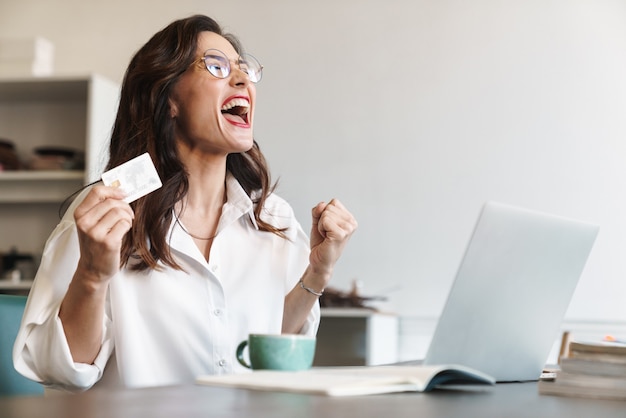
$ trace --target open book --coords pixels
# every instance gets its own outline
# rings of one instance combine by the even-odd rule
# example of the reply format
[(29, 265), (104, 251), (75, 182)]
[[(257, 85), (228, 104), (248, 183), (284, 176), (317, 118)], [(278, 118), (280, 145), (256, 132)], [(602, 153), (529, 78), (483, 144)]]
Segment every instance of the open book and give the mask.
[(495, 385), (495, 379), (479, 371), (461, 365), (430, 365), (410, 366), (399, 365), (395, 366), (377, 366), (314, 368), (309, 370), (292, 372), (262, 370), (249, 373), (224, 375), (209, 375), (197, 377), (196, 383), (205, 385), (222, 386), (273, 391), (294, 392), (333, 396), (352, 396), (399, 392), (424, 392), (447, 385)]

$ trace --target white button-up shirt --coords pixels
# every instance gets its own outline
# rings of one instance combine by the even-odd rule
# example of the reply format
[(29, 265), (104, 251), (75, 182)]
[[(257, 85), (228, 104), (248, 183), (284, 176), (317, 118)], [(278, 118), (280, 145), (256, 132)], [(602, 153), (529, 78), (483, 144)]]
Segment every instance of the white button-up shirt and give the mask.
[[(262, 218), (278, 228), (286, 227), (288, 239), (258, 229), (253, 214), (253, 203), (235, 179), (227, 175), (227, 195), (208, 263), (192, 239), (174, 220), (170, 226), (169, 243), (174, 258), (185, 271), (177, 270), (164, 266), (162, 271), (134, 272), (123, 268), (110, 282), (106, 306), (102, 347), (93, 365), (73, 362), (58, 313), (60, 305), (76, 268), (79, 257), (79, 247), (73, 211), (85, 192), (72, 205), (47, 241), (40, 266), (33, 286), (13, 352), (16, 369), (27, 377), (53, 387), (76, 390), (98, 387), (138, 387), (190, 383), (199, 375), (239, 372), (246, 370), (238, 363), (235, 354), (236, 346), (251, 333), (281, 333), (285, 295), (297, 284), (308, 263), (309, 241), (287, 202), (275, 195), (268, 197)], [(319, 305), (315, 304), (301, 332), (314, 336), (319, 324)]]

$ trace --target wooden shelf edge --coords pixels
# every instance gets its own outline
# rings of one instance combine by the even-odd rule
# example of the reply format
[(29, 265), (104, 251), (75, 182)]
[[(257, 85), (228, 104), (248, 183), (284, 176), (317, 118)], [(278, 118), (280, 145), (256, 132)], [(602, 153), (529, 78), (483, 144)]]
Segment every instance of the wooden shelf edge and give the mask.
[(74, 180), (83, 180), (85, 176), (85, 172), (81, 170), (18, 170), (14, 171), (0, 171), (0, 182), (9, 181), (45, 181)]
[(322, 317), (359, 317), (382, 316), (397, 316), (396, 314), (388, 312), (383, 312), (372, 309), (367, 308), (337, 307), (322, 307), (320, 311)]
[(32, 286), (34, 280), (21, 280), (16, 282), (8, 279), (0, 280), (0, 291), (5, 290), (29, 290)]

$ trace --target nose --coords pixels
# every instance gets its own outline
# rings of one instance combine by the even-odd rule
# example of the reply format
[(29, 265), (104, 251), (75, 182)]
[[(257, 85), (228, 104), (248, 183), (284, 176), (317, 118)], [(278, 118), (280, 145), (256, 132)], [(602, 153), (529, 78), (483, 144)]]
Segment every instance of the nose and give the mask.
[(251, 82), (247, 73), (240, 69), (239, 65), (233, 65), (231, 68), (230, 80), (232, 85), (245, 87)]

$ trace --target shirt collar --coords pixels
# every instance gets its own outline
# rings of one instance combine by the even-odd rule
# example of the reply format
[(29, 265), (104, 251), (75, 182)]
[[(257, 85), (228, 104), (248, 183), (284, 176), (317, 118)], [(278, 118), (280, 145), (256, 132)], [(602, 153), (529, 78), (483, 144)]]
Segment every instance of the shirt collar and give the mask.
[(251, 198), (250, 198), (236, 178), (229, 172), (227, 172), (225, 185), (226, 185), (227, 200), (223, 208), (222, 213), (218, 227), (218, 233), (224, 227), (243, 216), (247, 214), (254, 228), (258, 230), (259, 228), (254, 215), (254, 204)]

